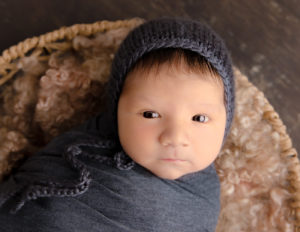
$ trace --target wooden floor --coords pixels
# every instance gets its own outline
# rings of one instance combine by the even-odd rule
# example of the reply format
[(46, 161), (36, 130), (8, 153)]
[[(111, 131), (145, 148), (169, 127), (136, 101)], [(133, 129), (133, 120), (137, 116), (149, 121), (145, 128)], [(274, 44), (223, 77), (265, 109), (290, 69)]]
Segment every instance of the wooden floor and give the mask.
[(279, 114), (287, 128), (296, 148), (300, 153), (300, 106), (299, 102), (300, 97), (300, 5), (298, 0), (222, 0), (151, 0), (147, 1), (135, 0), (50, 0), (28, 0), (24, 1), (16, 0), (0, 0), (0, 28), (1, 32), (0, 47), (1, 52), (10, 46), (29, 37), (36, 36), (57, 29), (62, 26), (67, 26), (77, 23), (91, 23), (102, 19), (113, 20), (129, 18), (138, 16), (146, 19), (150, 19), (161, 16), (182, 16), (205, 21), (215, 29), (224, 39), (230, 51), (235, 65), (263, 92)]

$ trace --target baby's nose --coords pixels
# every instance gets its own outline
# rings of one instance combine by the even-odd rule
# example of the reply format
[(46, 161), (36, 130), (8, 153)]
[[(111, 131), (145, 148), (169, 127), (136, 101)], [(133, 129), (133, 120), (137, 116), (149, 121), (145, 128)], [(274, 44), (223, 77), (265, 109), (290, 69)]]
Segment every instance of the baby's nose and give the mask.
[(172, 124), (168, 126), (164, 128), (164, 129), (160, 135), (159, 139), (161, 144), (164, 146), (171, 146), (176, 147), (181, 146), (185, 147), (189, 145), (188, 133), (187, 129), (184, 125), (180, 124)]

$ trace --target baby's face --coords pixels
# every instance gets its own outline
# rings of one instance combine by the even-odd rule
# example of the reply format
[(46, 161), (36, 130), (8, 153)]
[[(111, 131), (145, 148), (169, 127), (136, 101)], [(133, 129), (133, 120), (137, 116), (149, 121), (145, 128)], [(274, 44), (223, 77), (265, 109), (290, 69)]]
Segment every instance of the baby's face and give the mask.
[(177, 71), (169, 71), (164, 64), (159, 70), (158, 75), (152, 71), (146, 74), (147, 78), (140, 77), (141, 72), (137, 70), (129, 74), (125, 82), (118, 104), (118, 131), (121, 144), (126, 153), (136, 162), (161, 178), (170, 179), (176, 179), (184, 175), (204, 169), (210, 165), (215, 159), (220, 151), (224, 134), (226, 121), (226, 111), (223, 102), (223, 87), (222, 87), (211, 81), (202, 80), (199, 76), (205, 74), (189, 74), (185, 72)]

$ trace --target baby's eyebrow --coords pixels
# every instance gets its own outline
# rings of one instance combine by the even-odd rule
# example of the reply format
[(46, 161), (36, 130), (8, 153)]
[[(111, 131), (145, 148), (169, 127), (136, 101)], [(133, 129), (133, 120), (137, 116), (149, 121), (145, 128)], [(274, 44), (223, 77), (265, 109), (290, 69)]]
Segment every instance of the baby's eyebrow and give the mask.
[[(216, 104), (209, 103), (197, 102), (195, 103), (193, 103), (192, 107), (195, 109), (204, 110), (208, 110), (212, 112), (219, 112), (220, 110), (220, 105)], [(146, 102), (152, 105), (152, 103), (151, 99), (146, 96), (139, 96), (135, 98), (135, 101), (140, 102)], [(153, 96), (151, 97), (153, 97), (159, 100), (160, 100), (160, 98)]]
[(200, 104), (195, 104), (194, 107), (196, 109), (207, 111), (214, 113), (219, 113), (221, 109), (220, 105), (205, 103), (198, 103)]
[[(136, 96), (134, 99), (134, 101), (141, 102), (146, 102), (151, 104), (152, 102), (153, 101), (146, 96), (140, 95), (141, 96)], [(155, 98), (159, 100), (159, 98), (158, 97), (152, 96), (152, 98)]]

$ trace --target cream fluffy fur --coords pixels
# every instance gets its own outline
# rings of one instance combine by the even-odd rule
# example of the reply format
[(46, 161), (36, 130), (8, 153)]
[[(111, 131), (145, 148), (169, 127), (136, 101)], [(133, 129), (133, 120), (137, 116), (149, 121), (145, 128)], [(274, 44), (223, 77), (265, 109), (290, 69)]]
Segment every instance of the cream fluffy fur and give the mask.
[[(49, 56), (40, 56), (42, 50), (37, 50), (30, 55), (16, 61), (20, 72), (18, 76), (2, 87), (0, 98), (1, 103), (0, 134), (0, 180), (13, 171), (13, 167), (19, 165), (23, 158), (33, 154), (53, 138), (97, 113), (101, 108), (101, 93), (109, 75), (110, 66), (113, 55), (120, 43), (128, 33), (130, 29), (118, 29), (96, 34), (93, 38), (78, 36), (72, 40), (72, 51), (63, 52), (59, 51), (51, 52)], [(287, 189), (289, 185), (287, 181), (287, 164), (280, 158), (280, 150), (279, 135), (264, 118), (265, 96), (248, 82), (246, 78), (235, 68), (236, 84), (236, 112), (231, 132), (223, 149), (215, 163), (221, 182), (221, 211), (217, 231), (239, 232), (244, 231), (293, 231), (292, 217), (287, 204), (291, 196)]]

